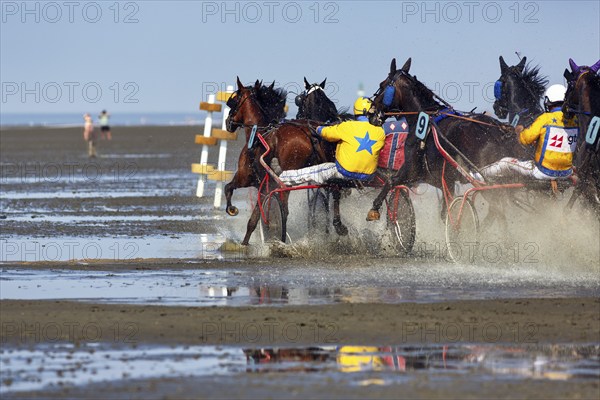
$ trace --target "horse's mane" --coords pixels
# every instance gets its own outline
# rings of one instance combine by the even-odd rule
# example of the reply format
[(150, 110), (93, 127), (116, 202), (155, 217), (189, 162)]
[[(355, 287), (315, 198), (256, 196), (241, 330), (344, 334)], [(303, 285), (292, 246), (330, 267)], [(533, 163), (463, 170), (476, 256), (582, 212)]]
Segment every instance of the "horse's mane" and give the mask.
[(423, 100), (425, 100), (428, 104), (424, 105), (425, 107), (432, 106), (442, 106), (434, 97), (435, 93), (424, 84), (418, 80), (416, 76), (406, 74), (410, 81), (414, 83), (415, 91), (417, 96)]
[(535, 97), (542, 98), (546, 87), (549, 82), (547, 76), (540, 75), (540, 65), (531, 66), (530, 64), (527, 64), (520, 76), (521, 76), (525, 85), (531, 93), (535, 94)]
[(284, 108), (287, 98), (287, 91), (282, 88), (271, 88), (270, 86), (262, 85), (257, 92), (257, 100), (264, 111), (266, 120), (270, 122), (282, 120), (285, 116)]

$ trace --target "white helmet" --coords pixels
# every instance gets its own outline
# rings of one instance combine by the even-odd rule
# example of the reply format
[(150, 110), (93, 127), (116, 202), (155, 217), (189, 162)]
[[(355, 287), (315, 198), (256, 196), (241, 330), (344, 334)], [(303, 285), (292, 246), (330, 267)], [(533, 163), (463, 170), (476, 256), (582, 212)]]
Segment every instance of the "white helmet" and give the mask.
[(545, 98), (545, 102), (550, 103), (563, 102), (565, 97), (566, 89), (563, 85), (559, 84), (554, 84), (549, 87), (544, 94)]

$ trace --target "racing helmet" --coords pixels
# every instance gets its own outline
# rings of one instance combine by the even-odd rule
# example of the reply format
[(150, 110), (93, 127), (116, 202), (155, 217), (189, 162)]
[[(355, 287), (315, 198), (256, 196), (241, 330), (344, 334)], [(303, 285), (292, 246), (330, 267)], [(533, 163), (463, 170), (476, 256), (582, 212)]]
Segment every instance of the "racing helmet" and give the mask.
[(354, 114), (355, 116), (366, 115), (369, 110), (371, 109), (372, 103), (368, 98), (364, 97), (360, 97), (355, 101), (354, 106)]
[(546, 91), (544, 95), (545, 103), (563, 102), (565, 97), (566, 89), (563, 85), (559, 84), (554, 84), (549, 87)]

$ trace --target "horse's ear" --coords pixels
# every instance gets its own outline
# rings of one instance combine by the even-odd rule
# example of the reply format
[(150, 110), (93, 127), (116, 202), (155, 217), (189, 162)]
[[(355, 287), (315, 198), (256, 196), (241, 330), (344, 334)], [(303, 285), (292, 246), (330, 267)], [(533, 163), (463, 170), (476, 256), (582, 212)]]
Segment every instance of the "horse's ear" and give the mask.
[(255, 88), (255, 90), (259, 90), (261, 86), (261, 82), (257, 79), (255, 82), (254, 86)]
[(591, 70), (595, 73), (597, 73), (600, 68), (600, 60), (598, 60), (595, 64), (590, 67)]
[(270, 90), (273, 90), (274, 89), (275, 81), (275, 79), (273, 82), (269, 87)]
[(565, 79), (569, 82), (572, 80), (573, 76), (573, 75), (569, 70), (565, 68), (563, 75)]
[(237, 82), (238, 90), (240, 90), (244, 88), (244, 86), (240, 80), (239, 76), (237, 76)]
[(569, 59), (569, 64), (571, 68), (572, 72), (577, 73), (579, 71), (579, 67), (570, 57)]
[(505, 61), (504, 60), (502, 56), (500, 56), (499, 59), (500, 63), (501, 73), (503, 73), (509, 68)]
[(518, 64), (517, 63), (516, 69), (520, 72), (518, 73), (522, 73), (525, 67), (526, 62), (527, 58), (525, 57), (524, 56)]
[(401, 69), (405, 72), (408, 73), (410, 69), (411, 63), (411, 58), (409, 57)]
[(324, 89), (325, 87), (327, 78), (325, 78), (320, 84), (319, 86)]
[(396, 65), (396, 60), (394, 57), (391, 62), (390, 69), (390, 75), (393, 75), (396, 71), (397, 70)]
[(310, 87), (310, 85), (305, 76), (304, 79), (305, 88), (307, 91)]

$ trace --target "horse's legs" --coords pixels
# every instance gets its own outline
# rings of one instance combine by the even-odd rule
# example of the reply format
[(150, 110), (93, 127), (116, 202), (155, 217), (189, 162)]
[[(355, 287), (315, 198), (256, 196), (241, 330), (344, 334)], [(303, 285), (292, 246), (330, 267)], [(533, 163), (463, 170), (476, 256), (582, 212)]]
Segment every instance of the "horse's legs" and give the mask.
[(367, 217), (367, 221), (372, 221), (379, 220), (380, 216), (379, 210), (381, 207), (390, 190), (392, 185), (390, 180), (386, 180), (384, 185), (376, 198), (373, 202), (371, 210), (369, 210)]
[(259, 221), (260, 215), (260, 210), (258, 202), (258, 200), (248, 221), (246, 233), (243, 240), (242, 239), (241, 245), (248, 245), (249, 243), (250, 238), (256, 227)]
[(341, 190), (338, 188), (333, 188), (332, 191), (334, 210), (333, 220), (333, 224), (337, 234), (341, 236), (345, 236), (348, 234), (348, 230), (346, 226), (341, 221), (340, 207)]
[(224, 190), (226, 201), (226, 213), (231, 216), (236, 216), (239, 212), (238, 208), (232, 205), (232, 196), (235, 189), (252, 186), (253, 182), (252, 177), (253, 172), (250, 164), (248, 161), (248, 151), (245, 147), (240, 154), (238, 164), (238, 168), (231, 182), (225, 185)]
[(289, 213), (288, 201), (289, 199), (289, 192), (284, 192), (282, 198), (281, 197), (282, 203), (282, 236), (281, 241), (284, 242), (286, 241), (287, 229), (287, 220)]
[(232, 216), (236, 216), (239, 212), (238, 207), (233, 206), (231, 201), (234, 189), (236, 189), (240, 186), (236, 183), (238, 179), (238, 174), (236, 173), (233, 178), (231, 182), (227, 183), (224, 188), (224, 192), (226, 200), (226, 211), (228, 215)]

